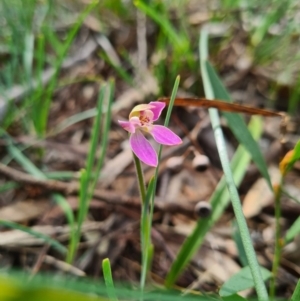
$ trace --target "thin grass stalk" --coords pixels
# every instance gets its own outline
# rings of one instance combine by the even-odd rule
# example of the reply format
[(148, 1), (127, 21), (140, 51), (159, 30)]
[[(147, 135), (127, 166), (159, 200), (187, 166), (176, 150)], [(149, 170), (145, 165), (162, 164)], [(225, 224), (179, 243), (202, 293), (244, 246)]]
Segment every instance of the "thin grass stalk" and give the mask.
[(98, 100), (97, 105), (97, 113), (96, 117), (94, 121), (91, 138), (90, 143), (90, 149), (88, 154), (86, 166), (86, 170), (87, 178), (84, 183), (84, 187), (82, 187), (83, 191), (83, 197), (86, 203), (86, 201), (89, 191), (89, 182), (92, 177), (92, 172), (95, 160), (96, 153), (98, 144), (98, 140), (100, 132), (100, 129), (102, 114), (103, 103), (106, 89), (106, 85), (105, 85), (100, 88)]
[[(101, 169), (103, 166), (105, 157), (107, 152), (108, 142), (109, 133), (111, 125), (112, 103), (113, 103), (114, 91), (114, 80), (110, 80), (106, 90), (105, 92), (104, 99), (107, 98), (108, 100), (106, 111), (106, 112), (103, 117), (104, 121), (104, 126), (103, 124), (101, 143), (100, 141), (101, 148), (99, 158), (96, 167), (94, 175), (94, 180), (92, 183), (89, 193), (89, 200), (91, 199), (97, 183), (100, 176)], [(104, 111), (103, 109), (104, 103), (102, 103), (102, 111)], [(93, 175), (91, 175), (91, 180), (93, 177)]]
[(76, 237), (77, 239), (76, 233), (77, 229), (76, 228), (75, 219), (72, 208), (71, 207), (67, 201), (62, 195), (55, 193), (52, 195), (57, 204), (60, 206), (63, 211), (65, 215), (70, 228), (70, 234), (68, 250), (66, 258), (67, 263), (71, 264), (72, 263), (75, 256), (76, 250)]
[(87, 6), (79, 16), (74, 26), (70, 31), (67, 36), (66, 41), (62, 49), (59, 54), (59, 56), (55, 64), (55, 73), (52, 78), (48, 87), (45, 97), (40, 104), (39, 109), (38, 120), (36, 120), (36, 129), (39, 135), (44, 135), (46, 131), (46, 128), (48, 117), (51, 101), (52, 96), (57, 83), (58, 75), (61, 68), (62, 64), (77, 33), (85, 18), (96, 5), (99, 1), (94, 0)]
[(8, 228), (15, 229), (22, 231), (29, 234), (34, 237), (35, 237), (44, 241), (59, 252), (64, 255), (68, 252), (67, 251), (66, 247), (54, 239), (47, 235), (36, 231), (30, 228), (16, 223), (11, 221), (4, 220), (0, 220), (0, 226), (3, 226)]
[(90, 142), (90, 149), (88, 155), (86, 166), (86, 170), (82, 170), (81, 173), (80, 180), (79, 207), (77, 225), (77, 238), (76, 245), (78, 245), (80, 238), (80, 234), (82, 225), (87, 214), (89, 205), (90, 189), (90, 181), (93, 177), (93, 172), (92, 174), (94, 164), (100, 130), (100, 126), (101, 122), (103, 101), (106, 89), (106, 85), (100, 88), (98, 100), (97, 105), (97, 109), (98, 113), (94, 121), (91, 139)]
[[(223, 170), (226, 180), (228, 190), (231, 196), (231, 200), (240, 233), (245, 251), (252, 275), (259, 301), (266, 301), (269, 299), (256, 256), (253, 246), (246, 220), (243, 214), (242, 208), (238, 193), (234, 181), (231, 170), (226, 148), (226, 144), (224, 138), (220, 123), (219, 115), (217, 110), (210, 108), (209, 112), (217, 146)], [(205, 67), (205, 63), (208, 57), (208, 44), (207, 46), (208, 36), (207, 32), (204, 28), (201, 32), (199, 44), (201, 71), (203, 79), (205, 94), (208, 99), (213, 99), (214, 95), (207, 72)]]
[(110, 301), (118, 301), (118, 299), (116, 295), (115, 290), (112, 274), (110, 262), (111, 261), (107, 258), (102, 261), (102, 269), (105, 283), (107, 291), (108, 296)]
[(280, 184), (276, 187), (274, 187), (275, 193), (275, 245), (274, 256), (272, 268), (272, 276), (270, 282), (270, 288), (269, 293), (271, 300), (274, 300), (276, 291), (276, 279), (280, 262), (281, 252), (283, 244), (283, 240), (281, 238), (281, 229), (280, 225), (281, 211), (281, 201), (280, 203), (282, 193), (283, 181), (283, 177), (281, 177), (281, 179)]
[(153, 247), (151, 249), (151, 225), (149, 221), (150, 219), (149, 207), (149, 203), (152, 197), (153, 191), (154, 177), (149, 182), (148, 188), (143, 202), (141, 205), (141, 211), (140, 234), (141, 239), (142, 259), (142, 269), (140, 281), (140, 288), (143, 293), (146, 281), (147, 273), (150, 269), (151, 255), (152, 255), (151, 251)]
[(143, 292), (145, 286), (147, 273), (147, 259), (149, 240), (148, 242), (149, 236), (149, 231), (151, 231), (149, 228), (148, 202), (146, 202), (146, 188), (143, 173), (142, 166), (140, 161), (137, 156), (133, 152), (133, 156), (135, 167), (138, 183), (139, 191), (141, 199), (141, 214), (140, 229), (141, 251), (141, 257), (142, 261), (141, 266), (140, 287), (142, 292)]

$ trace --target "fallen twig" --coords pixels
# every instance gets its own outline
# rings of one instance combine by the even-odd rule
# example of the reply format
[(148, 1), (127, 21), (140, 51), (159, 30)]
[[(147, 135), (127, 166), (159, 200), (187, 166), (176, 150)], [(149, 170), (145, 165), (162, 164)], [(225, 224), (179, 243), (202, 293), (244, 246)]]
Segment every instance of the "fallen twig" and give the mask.
[[(48, 179), (48, 180), (39, 179), (30, 175), (12, 168), (1, 163), (0, 164), (0, 174), (1, 174), (21, 184), (24, 184), (37, 186), (51, 192), (60, 192), (67, 195), (71, 195), (78, 194), (80, 190), (79, 182), (63, 182), (61, 181)], [(107, 203), (111, 205), (127, 206), (126, 207), (130, 206), (134, 208), (139, 208), (141, 204), (140, 199), (137, 197), (122, 195), (112, 191), (96, 189), (93, 194), (93, 198)], [(184, 205), (178, 204), (175, 200), (169, 201), (163, 200), (159, 198), (156, 198), (155, 206), (154, 209), (164, 212), (176, 213), (180, 213), (189, 216), (194, 216), (194, 206), (188, 205), (182, 206)]]

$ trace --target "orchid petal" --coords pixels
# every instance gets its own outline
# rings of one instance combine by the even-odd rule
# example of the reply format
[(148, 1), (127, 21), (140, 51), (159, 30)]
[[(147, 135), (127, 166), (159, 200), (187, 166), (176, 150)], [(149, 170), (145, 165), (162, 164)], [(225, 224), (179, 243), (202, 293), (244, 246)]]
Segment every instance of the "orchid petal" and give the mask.
[(153, 112), (154, 116), (153, 117), (153, 121), (155, 121), (160, 117), (161, 113), (164, 108), (166, 104), (163, 102), (151, 102), (148, 104), (152, 106), (153, 107), (149, 109)]
[(151, 110), (152, 108), (156, 108), (152, 105), (148, 104), (141, 104), (136, 106), (132, 109), (132, 110), (129, 115), (129, 119), (134, 116), (139, 116), (139, 112), (142, 111), (147, 110)]
[(135, 133), (135, 126), (129, 121), (122, 121), (118, 120), (118, 122), (123, 129), (131, 133)]
[(152, 129), (148, 129), (150, 133), (157, 142), (164, 145), (177, 145), (182, 143), (182, 139), (169, 129), (167, 127), (159, 125), (154, 125), (150, 128)]
[(148, 165), (156, 167), (158, 163), (158, 160), (156, 152), (149, 142), (143, 135), (140, 131), (136, 131), (135, 133), (130, 136), (130, 143), (132, 150), (137, 157), (143, 162)]
[(128, 121), (122, 121), (118, 120), (118, 121), (122, 128), (131, 133), (135, 133), (135, 131), (136, 127), (140, 126), (140, 121), (138, 117), (133, 117)]

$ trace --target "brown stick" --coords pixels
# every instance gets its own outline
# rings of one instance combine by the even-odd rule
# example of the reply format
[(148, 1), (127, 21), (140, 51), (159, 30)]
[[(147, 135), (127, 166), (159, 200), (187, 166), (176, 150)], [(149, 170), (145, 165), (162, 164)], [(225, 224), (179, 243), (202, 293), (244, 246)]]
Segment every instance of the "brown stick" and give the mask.
[[(59, 192), (63, 193), (67, 195), (75, 195), (79, 193), (80, 187), (78, 182), (65, 182), (54, 180), (48, 179), (46, 180), (37, 178), (25, 173), (12, 168), (1, 163), (0, 164), (0, 174), (1, 174), (19, 183), (24, 184), (36, 186), (43, 188), (48, 191), (53, 192)], [(96, 189), (93, 194), (93, 198), (111, 205), (115, 205), (126, 206), (126, 207), (130, 206), (136, 208), (140, 207), (141, 203), (139, 198), (119, 194), (112, 191), (106, 190), (102, 190)], [(157, 198), (154, 206), (155, 210), (158, 210), (164, 212), (176, 213), (180, 213), (189, 216), (194, 216), (194, 207), (190, 205), (183, 206), (170, 201), (164, 201), (158, 198)]]

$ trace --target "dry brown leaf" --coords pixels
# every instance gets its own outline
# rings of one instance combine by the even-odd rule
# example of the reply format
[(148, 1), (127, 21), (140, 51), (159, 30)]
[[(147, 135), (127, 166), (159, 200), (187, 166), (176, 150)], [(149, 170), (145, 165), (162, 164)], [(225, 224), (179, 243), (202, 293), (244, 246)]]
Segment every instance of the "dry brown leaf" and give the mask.
[(21, 222), (28, 221), (34, 218), (36, 218), (50, 209), (51, 205), (49, 201), (45, 199), (41, 200), (30, 200), (20, 201), (15, 203), (11, 205), (6, 206), (0, 209), (0, 219), (15, 222)]
[[(250, 218), (260, 213), (262, 209), (271, 203), (274, 197), (273, 193), (270, 189), (265, 179), (261, 178), (254, 183), (245, 197), (243, 201), (243, 211), (246, 218)], [(280, 173), (278, 167), (274, 166), (270, 166), (269, 171), (272, 183), (278, 183), (280, 179)]]
[(203, 264), (206, 269), (206, 273), (210, 274), (216, 280), (220, 282), (220, 284), (224, 282), (239, 271), (241, 267), (237, 264), (235, 260), (234, 260), (226, 254), (220, 252), (214, 251), (210, 251), (212, 252), (207, 253), (205, 259), (202, 264)]

